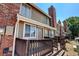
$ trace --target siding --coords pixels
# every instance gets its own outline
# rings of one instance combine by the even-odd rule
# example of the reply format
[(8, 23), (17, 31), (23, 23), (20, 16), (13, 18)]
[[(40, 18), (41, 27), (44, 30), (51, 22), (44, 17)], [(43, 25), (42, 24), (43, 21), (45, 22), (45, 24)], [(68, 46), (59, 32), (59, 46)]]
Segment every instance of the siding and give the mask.
[[(46, 21), (50, 19), (38, 11), (36, 9), (32, 8), (32, 17), (31, 17), (33, 20), (39, 21), (39, 22), (49, 25), (49, 21)], [(48, 18), (48, 19), (47, 18)], [(47, 19), (47, 20), (46, 19)]]
[(20, 20), (19, 24), (19, 28), (18, 37), (21, 38), (23, 37), (23, 34), (24, 22), (21, 22)]
[[(27, 4), (26, 3), (26, 7), (29, 7), (31, 10), (31, 19), (32, 19), (45, 24), (50, 25), (50, 22), (49, 24), (50, 21), (49, 22), (50, 19), (50, 18), (46, 16), (42, 13), (38, 11), (38, 10), (31, 6)], [(23, 5), (25, 6), (24, 3)], [(28, 13), (27, 11), (26, 13)], [(21, 12), (21, 11), (20, 10), (20, 12)]]

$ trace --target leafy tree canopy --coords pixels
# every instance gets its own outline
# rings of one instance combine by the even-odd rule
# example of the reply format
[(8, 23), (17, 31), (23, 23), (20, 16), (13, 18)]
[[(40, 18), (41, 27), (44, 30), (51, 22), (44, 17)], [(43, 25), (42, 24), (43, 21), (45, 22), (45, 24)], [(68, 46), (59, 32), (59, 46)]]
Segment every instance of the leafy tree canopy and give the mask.
[(73, 36), (79, 36), (79, 17), (70, 17), (64, 21), (68, 21), (67, 22), (69, 29), (71, 32)]

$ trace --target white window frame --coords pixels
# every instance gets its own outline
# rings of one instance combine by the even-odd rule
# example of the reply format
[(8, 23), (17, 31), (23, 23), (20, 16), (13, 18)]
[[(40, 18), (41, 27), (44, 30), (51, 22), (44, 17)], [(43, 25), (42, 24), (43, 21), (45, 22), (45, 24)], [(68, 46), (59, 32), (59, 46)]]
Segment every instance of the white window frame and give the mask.
[[(37, 32), (36, 26), (32, 24), (24, 23), (23, 35), (23, 38), (26, 39), (36, 39), (37, 38), (37, 34), (36, 36)], [(34, 26), (35, 28), (36, 33), (35, 31), (35, 37), (31, 37), (31, 35), (30, 33), (30, 37), (25, 37), (25, 26), (26, 24), (32, 26)]]

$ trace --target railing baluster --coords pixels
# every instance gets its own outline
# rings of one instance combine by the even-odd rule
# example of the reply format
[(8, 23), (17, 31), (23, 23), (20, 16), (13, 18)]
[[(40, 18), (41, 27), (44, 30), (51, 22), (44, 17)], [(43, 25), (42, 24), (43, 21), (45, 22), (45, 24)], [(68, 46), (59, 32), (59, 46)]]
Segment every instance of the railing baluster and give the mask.
[[(37, 50), (38, 52), (38, 57), (39, 55), (39, 49)], [(38, 41), (37, 43), (37, 49), (38, 47)]]
[(38, 45), (37, 47), (38, 43), (37, 45), (38, 42), (36, 40), (36, 46), (37, 50), (36, 53), (38, 57)]
[(33, 41), (33, 45), (32, 43), (33, 49), (33, 56), (34, 54), (34, 39)]

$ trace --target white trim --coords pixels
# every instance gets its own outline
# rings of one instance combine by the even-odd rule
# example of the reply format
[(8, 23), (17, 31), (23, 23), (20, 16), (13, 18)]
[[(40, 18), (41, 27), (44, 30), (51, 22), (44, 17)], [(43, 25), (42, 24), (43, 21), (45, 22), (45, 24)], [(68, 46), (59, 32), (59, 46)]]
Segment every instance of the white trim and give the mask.
[(23, 32), (23, 36), (22, 36), (24, 39), (25, 31), (25, 25), (24, 23)]
[[(36, 39), (37, 38), (36, 34), (37, 34), (36, 27), (36, 26), (31, 24), (25, 23), (24, 22), (23, 34), (23, 39)], [(35, 34), (35, 37), (25, 37), (25, 25), (27, 24), (31, 26), (34, 26), (35, 28), (35, 32), (36, 30)], [(30, 34), (30, 36), (31, 36), (31, 35)]]

